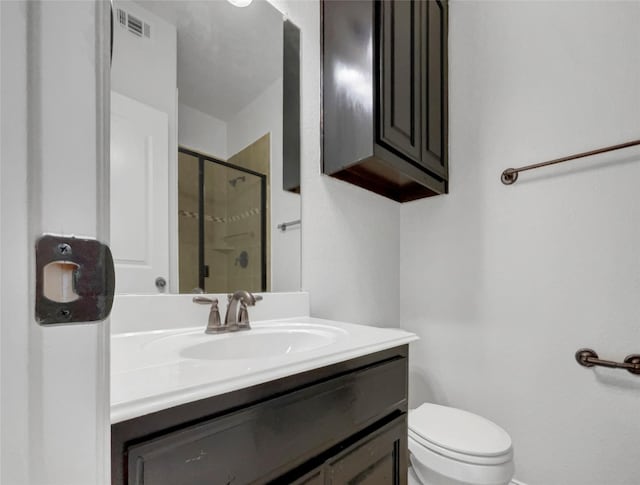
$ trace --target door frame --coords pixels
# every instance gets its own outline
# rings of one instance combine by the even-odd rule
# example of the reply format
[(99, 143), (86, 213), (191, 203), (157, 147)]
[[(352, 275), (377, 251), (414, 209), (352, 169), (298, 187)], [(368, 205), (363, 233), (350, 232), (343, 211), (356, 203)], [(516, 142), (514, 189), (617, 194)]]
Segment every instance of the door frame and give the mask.
[(0, 296), (2, 303), (0, 317), (0, 482), (16, 484), (108, 484), (110, 480), (109, 460), (110, 446), (109, 343), (109, 321), (63, 325), (43, 326), (35, 321), (35, 241), (45, 233), (93, 238), (109, 243), (110, 5), (108, 1), (61, 2), (35, 1), (0, 2), (2, 46), (2, 103), (0, 195)]

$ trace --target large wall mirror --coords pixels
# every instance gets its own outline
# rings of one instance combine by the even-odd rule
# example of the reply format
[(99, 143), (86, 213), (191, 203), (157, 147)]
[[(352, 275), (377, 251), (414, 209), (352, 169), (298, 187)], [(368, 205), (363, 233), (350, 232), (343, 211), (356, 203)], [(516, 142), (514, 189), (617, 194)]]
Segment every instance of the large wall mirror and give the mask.
[(296, 291), (300, 289), (299, 60), (299, 30), (266, 0), (244, 2), (220, 0), (199, 1), (181, 0), (113, 1), (114, 37), (111, 84), (111, 247), (116, 264), (116, 291), (121, 294), (229, 292), (239, 289), (254, 291)]

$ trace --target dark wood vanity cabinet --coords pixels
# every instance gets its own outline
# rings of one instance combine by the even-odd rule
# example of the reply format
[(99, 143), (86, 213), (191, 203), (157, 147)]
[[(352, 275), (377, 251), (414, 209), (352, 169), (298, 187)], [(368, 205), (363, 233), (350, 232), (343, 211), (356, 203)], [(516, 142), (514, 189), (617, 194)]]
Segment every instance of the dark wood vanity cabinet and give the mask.
[(177, 485), (270, 483), (275, 484), (406, 484), (408, 459), (407, 444), (407, 346), (401, 346), (230, 393), (186, 404), (112, 425), (112, 483), (117, 484)]
[(407, 459), (407, 429), (406, 416), (401, 416), (370, 435), (357, 441), (321, 466), (291, 483), (295, 485), (319, 485), (370, 484), (374, 485), (383, 484), (405, 484), (407, 470), (403, 466)]
[(446, 193), (448, 189), (448, 159), (447, 27), (448, 23), (447, 2), (438, 0), (376, 0), (372, 1), (322, 1), (323, 137), (323, 172), (401, 202)]

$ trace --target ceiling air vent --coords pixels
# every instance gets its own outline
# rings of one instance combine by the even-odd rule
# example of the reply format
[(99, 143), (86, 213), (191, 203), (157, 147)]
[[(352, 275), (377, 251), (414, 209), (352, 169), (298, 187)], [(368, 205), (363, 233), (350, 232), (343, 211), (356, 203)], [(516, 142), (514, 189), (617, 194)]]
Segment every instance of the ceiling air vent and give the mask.
[(126, 29), (133, 34), (139, 37), (151, 38), (151, 26), (147, 23), (122, 9), (117, 9), (117, 16), (118, 22), (120, 26)]
[(143, 34), (143, 22), (139, 19), (129, 14), (128, 19), (127, 26), (129, 31), (134, 34), (141, 37)]
[(118, 9), (117, 13), (118, 21), (121, 26), (126, 26), (126, 19), (127, 15), (125, 11), (121, 9)]

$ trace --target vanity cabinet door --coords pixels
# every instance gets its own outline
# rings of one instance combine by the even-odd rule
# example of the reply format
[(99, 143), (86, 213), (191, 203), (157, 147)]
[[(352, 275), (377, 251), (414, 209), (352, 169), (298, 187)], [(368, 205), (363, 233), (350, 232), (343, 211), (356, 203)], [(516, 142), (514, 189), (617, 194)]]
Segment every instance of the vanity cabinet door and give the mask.
[(323, 466), (316, 469), (302, 477), (290, 483), (289, 485), (325, 485), (325, 481), (324, 466)]
[(327, 463), (325, 484), (336, 485), (352, 484), (365, 485), (407, 485), (408, 456), (407, 444), (407, 424), (406, 415), (402, 415), (380, 429), (349, 447)]
[(298, 479), (292, 480), (284, 478), (274, 481), (271, 485), (343, 485), (407, 485), (408, 454), (407, 449), (407, 421), (405, 413), (390, 422), (367, 435), (350, 444), (340, 446), (337, 451), (320, 466), (307, 473)]

